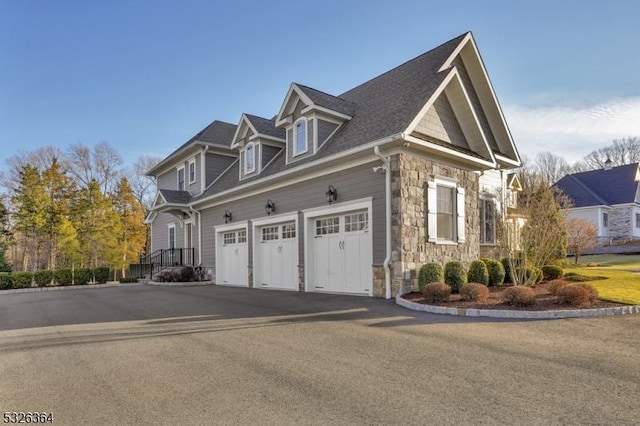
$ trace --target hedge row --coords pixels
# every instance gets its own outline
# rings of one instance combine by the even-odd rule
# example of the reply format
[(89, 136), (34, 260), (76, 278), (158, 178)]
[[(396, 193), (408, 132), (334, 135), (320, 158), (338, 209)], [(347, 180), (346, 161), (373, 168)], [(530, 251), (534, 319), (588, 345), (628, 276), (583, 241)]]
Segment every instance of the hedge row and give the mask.
[(31, 287), (33, 282), (37, 286), (41, 287), (48, 286), (61, 286), (76, 285), (85, 285), (91, 282), (95, 279), (95, 283), (106, 283), (109, 277), (109, 267), (99, 267), (94, 269), (84, 268), (79, 268), (72, 271), (71, 269), (45, 270), (36, 271), (35, 273), (27, 272), (0, 272), (0, 289), (15, 289)]

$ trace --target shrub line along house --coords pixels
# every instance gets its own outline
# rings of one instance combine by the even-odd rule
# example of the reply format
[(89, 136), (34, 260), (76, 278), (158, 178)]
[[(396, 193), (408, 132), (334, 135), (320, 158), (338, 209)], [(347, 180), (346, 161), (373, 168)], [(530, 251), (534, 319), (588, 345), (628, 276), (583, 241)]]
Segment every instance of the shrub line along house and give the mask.
[(152, 252), (189, 247), (195, 256), (191, 263), (201, 266), (210, 279), (219, 284), (313, 292), (331, 292), (388, 298), (417, 285), (417, 270), (426, 262), (462, 261), (466, 266), (496, 244), (496, 217), (507, 209), (500, 200), (510, 189), (509, 170), (520, 166), (520, 159), (471, 33), (466, 33), (338, 96), (296, 83), (292, 83), (276, 116), (270, 119), (244, 113), (237, 124), (214, 121), (148, 172), (157, 179), (158, 193), (147, 222), (151, 228)]

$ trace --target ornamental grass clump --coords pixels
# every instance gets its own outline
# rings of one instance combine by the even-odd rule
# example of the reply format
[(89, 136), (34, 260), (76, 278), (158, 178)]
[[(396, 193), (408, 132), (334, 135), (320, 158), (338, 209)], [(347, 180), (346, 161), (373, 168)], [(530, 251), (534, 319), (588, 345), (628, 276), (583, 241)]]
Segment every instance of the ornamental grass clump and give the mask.
[(535, 302), (535, 292), (532, 288), (519, 285), (506, 288), (503, 292), (503, 296), (504, 302), (510, 305), (515, 306), (532, 306)]
[(485, 263), (481, 260), (476, 260), (471, 263), (468, 273), (467, 278), (469, 282), (479, 283), (481, 284), (488, 285), (489, 281), (489, 275), (487, 267)]
[(424, 298), (427, 303), (442, 303), (448, 301), (452, 290), (450, 286), (444, 283), (440, 282), (433, 282), (425, 285), (422, 292)]
[(444, 282), (444, 273), (442, 268), (439, 264), (435, 263), (427, 263), (421, 267), (418, 277), (418, 285), (421, 292), (424, 288), (424, 286), (430, 283), (435, 282)]
[(580, 283), (578, 284), (571, 284), (561, 288), (558, 292), (559, 301), (562, 303), (581, 308), (587, 308), (593, 306), (597, 299), (598, 294), (596, 289), (589, 284)]
[(460, 262), (456, 261), (450, 261), (445, 265), (444, 272), (444, 277), (445, 283), (452, 287), (451, 288), (453, 293), (458, 293), (460, 288), (467, 282), (467, 276), (465, 271)]
[(487, 286), (483, 284), (479, 283), (472, 282), (463, 285), (460, 290), (460, 294), (463, 300), (469, 301), (473, 301), (481, 303), (486, 303), (489, 295), (489, 290)]

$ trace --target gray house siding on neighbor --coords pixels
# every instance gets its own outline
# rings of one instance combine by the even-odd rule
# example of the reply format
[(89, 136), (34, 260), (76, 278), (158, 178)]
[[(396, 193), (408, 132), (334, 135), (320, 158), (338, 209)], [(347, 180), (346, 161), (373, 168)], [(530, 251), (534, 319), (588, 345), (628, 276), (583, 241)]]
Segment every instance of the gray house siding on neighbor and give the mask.
[[(385, 224), (384, 220), (385, 202), (385, 194), (384, 175), (372, 173), (372, 167), (379, 164), (374, 162), (368, 164), (274, 190), (259, 195), (203, 210), (202, 214), (203, 230), (202, 242), (203, 266), (215, 266), (215, 234), (214, 227), (225, 224), (222, 217), (226, 209), (233, 214), (233, 222), (239, 222), (266, 217), (264, 206), (269, 198), (276, 204), (276, 214), (294, 213), (309, 208), (327, 206), (325, 194), (329, 185), (333, 185), (338, 191), (338, 202), (344, 202), (373, 196), (372, 219), (373, 264), (381, 265), (385, 257)], [(300, 264), (304, 263), (304, 222), (300, 213), (298, 223), (299, 248)], [(249, 264), (252, 265), (251, 251), (249, 251)], [(248, 234), (248, 239), (253, 237)]]

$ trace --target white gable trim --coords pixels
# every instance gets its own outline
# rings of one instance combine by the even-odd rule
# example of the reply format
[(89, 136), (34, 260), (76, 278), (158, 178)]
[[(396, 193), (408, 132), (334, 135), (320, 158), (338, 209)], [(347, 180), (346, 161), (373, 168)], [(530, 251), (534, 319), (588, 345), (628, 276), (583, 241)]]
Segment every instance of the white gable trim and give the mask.
[(239, 138), (242, 133), (240, 132), (244, 129), (243, 125), (246, 125), (253, 133), (255, 137), (259, 134), (248, 118), (243, 112), (240, 120), (233, 138), (231, 146), (232, 149), (236, 149), (240, 147)]
[(294, 94), (307, 106), (314, 104), (311, 100), (299, 87), (296, 83), (291, 83), (290, 87), (285, 98), (276, 118), (276, 126), (280, 127), (288, 124), (292, 124), (290, 119), (286, 119), (289, 114), (286, 114), (287, 109), (290, 104)]

